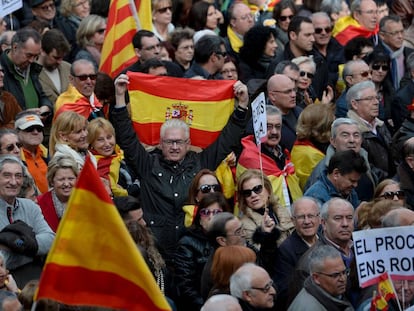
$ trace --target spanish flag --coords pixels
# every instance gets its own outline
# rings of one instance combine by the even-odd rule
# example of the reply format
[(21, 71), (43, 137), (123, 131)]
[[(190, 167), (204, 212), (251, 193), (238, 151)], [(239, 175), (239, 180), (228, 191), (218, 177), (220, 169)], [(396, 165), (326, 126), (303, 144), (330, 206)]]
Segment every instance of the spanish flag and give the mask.
[(389, 302), (394, 299), (397, 299), (396, 291), (395, 290), (392, 282), (387, 272), (383, 272), (378, 278), (378, 280), (379, 278), (377, 295), (372, 299), (371, 306), (371, 310), (384, 310), (384, 311), (389, 309)]
[(170, 309), (138, 249), (128, 232), (122, 220), (104, 187), (89, 157), (74, 188), (47, 259), (34, 300), (44, 299), (51, 299), (69, 305), (77, 305), (96, 306), (127, 310), (149, 310), (154, 311)]
[(129, 89), (131, 116), (135, 130), (138, 134), (140, 141), (148, 145), (155, 145), (159, 143), (161, 125), (167, 120), (174, 118), (182, 120), (190, 126), (191, 145), (205, 148), (216, 140), (234, 110), (234, 99), (233, 86), (236, 81), (218, 80), (201, 80), (156, 76), (140, 73), (128, 72), (129, 80)]
[(136, 0), (136, 4), (133, 0), (111, 0), (108, 15), (107, 27), (101, 56), (100, 71), (105, 72), (113, 78), (119, 74), (123, 69), (134, 63), (137, 59), (132, 43), (132, 39), (138, 29), (143, 29), (152, 30), (152, 24), (151, 5), (150, 0)]
[(351, 16), (344, 16), (336, 22), (333, 30), (332, 35), (343, 47), (352, 39), (358, 36), (363, 36), (361, 37), (369, 38), (377, 34), (379, 30), (378, 23), (376, 27), (373, 31), (367, 29), (363, 27)]

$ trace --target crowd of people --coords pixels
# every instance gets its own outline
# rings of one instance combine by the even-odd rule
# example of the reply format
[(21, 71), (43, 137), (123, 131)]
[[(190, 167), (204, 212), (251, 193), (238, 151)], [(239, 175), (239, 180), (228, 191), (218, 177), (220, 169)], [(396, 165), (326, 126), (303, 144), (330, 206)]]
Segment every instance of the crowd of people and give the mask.
[[(0, 304), (2, 310), (29, 309), (45, 261), (79, 174), (87, 157), (91, 159), (105, 187), (172, 309), (212, 311), (239, 310), (373, 310), (370, 303), (375, 287), (361, 288), (357, 278), (352, 232), (356, 230), (414, 225), (414, 5), (405, 0), (276, 0), (218, 1), (151, 0), (152, 29), (137, 29), (131, 43), (138, 60), (124, 67), (120, 74), (114, 77), (99, 71), (108, 20), (109, 0), (24, 0), (22, 9), (0, 19), (0, 215)], [(167, 119), (161, 126), (158, 146), (143, 145), (131, 121), (131, 106), (138, 104), (128, 94), (129, 72), (186, 79), (233, 81), (234, 109), (215, 142), (203, 149), (191, 145), (190, 124), (175, 118)], [(266, 95), (266, 139), (257, 147), (252, 120), (251, 103), (261, 91)], [(411, 280), (393, 280), (399, 303), (404, 309), (414, 304), (414, 271)], [(38, 307), (50, 310), (64, 310), (72, 307), (44, 300)], [(229, 176), (223, 177), (223, 168)]]

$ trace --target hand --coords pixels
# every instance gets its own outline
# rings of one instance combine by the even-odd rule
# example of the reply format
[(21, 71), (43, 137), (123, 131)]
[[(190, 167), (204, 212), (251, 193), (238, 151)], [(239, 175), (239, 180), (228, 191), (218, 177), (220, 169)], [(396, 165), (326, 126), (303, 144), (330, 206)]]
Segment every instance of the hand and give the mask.
[(334, 93), (332, 87), (328, 85), (326, 89), (323, 93), (321, 103), (324, 104), (329, 104), (333, 101), (334, 97)]
[(129, 77), (125, 74), (121, 74), (116, 78), (114, 82), (115, 88), (116, 102), (116, 106), (121, 106), (125, 105), (125, 94), (127, 90), (127, 87), (129, 83)]
[(16, 282), (11, 274), (8, 274), (4, 284), (5, 284), (8, 291), (15, 292), (15, 293), (19, 291), (19, 289)]
[(238, 99), (238, 105), (242, 108), (247, 109), (248, 107), (248, 103), (249, 99), (247, 86), (240, 81), (238, 81), (234, 84), (233, 88), (235, 97)]
[(268, 215), (268, 210), (266, 209), (265, 213), (264, 213), (262, 221), (262, 225), (261, 227), (263, 232), (268, 232), (268, 233), (272, 232), (275, 227), (275, 223), (273, 219)]

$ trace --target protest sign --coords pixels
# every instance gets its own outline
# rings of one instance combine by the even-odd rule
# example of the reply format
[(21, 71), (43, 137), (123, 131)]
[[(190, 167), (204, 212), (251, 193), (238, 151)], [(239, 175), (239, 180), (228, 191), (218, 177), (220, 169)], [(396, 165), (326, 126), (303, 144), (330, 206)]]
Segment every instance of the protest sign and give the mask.
[(256, 142), (257, 145), (259, 146), (261, 142), (263, 142), (267, 135), (267, 128), (266, 109), (266, 105), (264, 93), (262, 91), (251, 104), (252, 108), (253, 125)]

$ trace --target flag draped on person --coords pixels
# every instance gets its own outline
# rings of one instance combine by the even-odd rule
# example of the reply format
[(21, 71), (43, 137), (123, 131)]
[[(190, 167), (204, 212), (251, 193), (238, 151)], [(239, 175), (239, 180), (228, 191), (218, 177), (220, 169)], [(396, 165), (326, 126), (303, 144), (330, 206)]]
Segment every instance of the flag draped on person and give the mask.
[(117, 0), (111, 0), (108, 15), (108, 19), (104, 42), (101, 55), (100, 71), (105, 72), (113, 78), (119, 74), (126, 67), (138, 60), (132, 44), (132, 40), (138, 29), (152, 30), (151, 4), (149, 0)]
[(161, 125), (167, 120), (176, 118), (186, 122), (190, 128), (191, 145), (204, 148), (214, 142), (227, 122), (234, 109), (234, 99), (233, 86), (236, 81), (218, 80), (201, 80), (156, 76), (141, 73), (127, 72), (129, 79), (129, 89), (131, 116), (134, 128), (138, 135), (141, 142), (148, 145), (155, 145), (159, 143)]
[(371, 302), (371, 311), (382, 310), (386, 311), (389, 307), (389, 302), (393, 299), (397, 299), (397, 297), (392, 281), (391, 281), (387, 272), (385, 272), (378, 277), (379, 282), (378, 283), (377, 294), (373, 298)]
[(369, 38), (376, 35), (379, 30), (378, 24), (373, 31), (367, 29), (363, 27), (351, 16), (346, 16), (341, 18), (336, 22), (333, 30), (332, 35), (343, 47), (352, 39), (358, 36), (363, 36), (361, 37)]
[(89, 157), (80, 174), (57, 232), (56, 237), (48, 256), (41, 277), (39, 287), (33, 300), (50, 299), (69, 305), (78, 305), (97, 306), (128, 310), (155, 310), (171, 310), (168, 304), (157, 285), (155, 280), (125, 226)]

